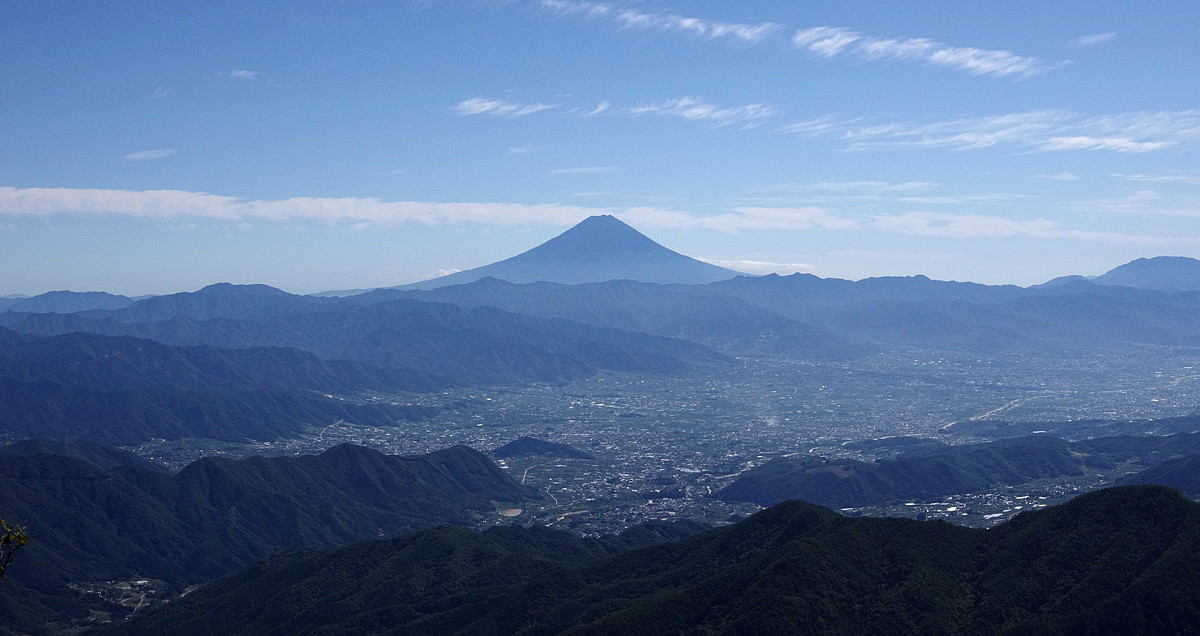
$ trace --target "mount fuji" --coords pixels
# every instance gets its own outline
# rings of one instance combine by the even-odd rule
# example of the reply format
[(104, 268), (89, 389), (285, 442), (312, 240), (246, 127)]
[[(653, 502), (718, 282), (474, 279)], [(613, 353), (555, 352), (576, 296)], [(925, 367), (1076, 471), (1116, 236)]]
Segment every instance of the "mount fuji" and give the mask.
[(499, 262), (396, 288), (426, 290), (444, 286), (470, 283), (488, 276), (514, 283), (528, 283), (544, 281), (566, 284), (575, 284), (623, 279), (654, 283), (704, 284), (732, 278), (743, 273), (693, 259), (662, 246), (611, 215), (600, 215), (587, 218), (557, 237), (518, 255)]

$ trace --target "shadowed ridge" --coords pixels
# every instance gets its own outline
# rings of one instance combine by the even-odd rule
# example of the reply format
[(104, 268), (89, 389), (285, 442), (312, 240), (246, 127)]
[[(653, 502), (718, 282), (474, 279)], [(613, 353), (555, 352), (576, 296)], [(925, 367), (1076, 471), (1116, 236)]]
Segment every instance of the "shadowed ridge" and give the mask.
[(104, 471), (121, 466), (128, 466), (151, 471), (167, 472), (163, 466), (126, 451), (86, 440), (55, 440), (44, 438), (32, 438), (18, 441), (0, 448), (0, 455), (31, 457), (39, 455), (48, 455), (68, 457), (82, 460)]

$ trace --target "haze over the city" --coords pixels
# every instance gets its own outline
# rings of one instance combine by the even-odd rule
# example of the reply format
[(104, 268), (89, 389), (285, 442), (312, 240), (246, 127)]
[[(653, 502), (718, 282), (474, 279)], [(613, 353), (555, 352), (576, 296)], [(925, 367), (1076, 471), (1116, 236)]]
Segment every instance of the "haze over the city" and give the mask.
[(30, 3), (9, 7), (0, 30), (3, 129), (0, 168), (0, 295), (95, 289), (133, 295), (192, 290), (216, 281), (268, 284), (297, 292), (398, 285), (495, 262), (544, 242), (589, 215), (613, 214), (673, 250), (749, 274), (807, 272), (830, 278), (922, 274), (936, 278), (1029, 285), (1067, 274), (1097, 275), (1134, 258), (1167, 254), (1200, 257), (1199, 62), (1194, 37), (1200, 6), (1179, 0), (1140, 6), (1122, 2), (960, 3), (585, 2), (580, 0), (426, 1), (383, 3)]

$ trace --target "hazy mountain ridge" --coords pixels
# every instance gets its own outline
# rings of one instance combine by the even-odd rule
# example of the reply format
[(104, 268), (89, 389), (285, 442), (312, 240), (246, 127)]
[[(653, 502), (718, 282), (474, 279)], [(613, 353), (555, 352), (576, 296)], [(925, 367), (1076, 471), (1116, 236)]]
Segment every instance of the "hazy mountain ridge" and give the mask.
[(814, 359), (842, 359), (872, 352), (878, 349), (750, 304), (738, 298), (715, 291), (712, 286), (664, 285), (631, 281), (614, 281), (573, 285), (550, 283), (515, 284), (486, 277), (468, 285), (446, 286), (427, 291), (413, 292), (412, 297), (453, 303), (468, 307), (493, 306), (522, 314), (562, 318), (590, 324), (689, 340), (734, 353), (782, 353)]
[(113, 310), (122, 308), (134, 303), (134, 299), (124, 296), (95, 291), (91, 292), (63, 291), (48, 292), (30, 297), (0, 299), (0, 311), (13, 311), (37, 313), (72, 313), (96, 309), (103, 310)]
[[(1067, 348), (1084, 350), (1130, 343), (1175, 346), (1200, 346), (1200, 293), (1155, 291), (1077, 282), (1052, 288), (1023, 288), (937, 281), (919, 277), (842, 281), (797, 274), (792, 276), (742, 277), (706, 285), (664, 285), (626, 281), (565, 285), (550, 283), (515, 284), (493, 279), (409, 293), (409, 297), (449, 302), (470, 308), (493, 306), (530, 316), (559, 317), (596, 325), (686, 339), (737, 354), (787, 355), (807, 359), (843, 359), (865, 355), (891, 347), (915, 347), (933, 350), (1016, 353), (1054, 352)], [(346, 301), (364, 302), (395, 297), (395, 290), (378, 290)]]
[(0, 339), (0, 375), (24, 381), (46, 380), (110, 390), (147, 386), (193, 390), (306, 390), (337, 393), (351, 393), (363, 390), (433, 390), (446, 386), (446, 380), (428, 374), (400, 369), (384, 369), (346, 360), (323, 360), (308, 352), (286, 348), (253, 347), (236, 349), (205, 346), (169, 346), (156, 341), (125, 336), (111, 336), (82, 332), (71, 332), (59, 336)]
[[(81, 315), (0, 313), (0, 324), (25, 334), (56, 335), (79, 331), (141, 337), (175, 345), (209, 345), (228, 348), (279, 347), (302, 349), (327, 359), (346, 359), (389, 369), (408, 369), (441, 376), (458, 383), (534, 380), (553, 381), (584, 376), (601, 369), (672, 373), (683, 371), (693, 365), (727, 361), (721, 354), (694, 343), (566, 321), (521, 315), (489, 307), (470, 309), (443, 303), (427, 303), (403, 298), (373, 303), (340, 299), (293, 296), (272, 288), (243, 290), (236, 286), (212, 286), (203, 293), (194, 293), (173, 307), (181, 311), (166, 319), (150, 322), (130, 322), (130, 317), (166, 315), (158, 311), (142, 313), (138, 303), (117, 312), (89, 312)], [(245, 318), (253, 313), (250, 298), (267, 298), (263, 318)], [(204, 306), (206, 299), (222, 299), (227, 291), (234, 299)], [(194, 318), (186, 313), (199, 303), (202, 307)], [(163, 302), (173, 297), (157, 297), (140, 302)]]
[(434, 412), (427, 407), (394, 405), (383, 403), (362, 404), (293, 392), (164, 390), (153, 387), (106, 390), (39, 380), (28, 382), (0, 377), (0, 402), (7, 406), (0, 418), (0, 430), (13, 437), (48, 437), (71, 440), (79, 438), (113, 444), (137, 444), (157, 438), (175, 440), (190, 437), (199, 437), (234, 442), (267, 441), (298, 436), (308, 428), (345, 421), (367, 426), (394, 426), (399, 420), (423, 418)]
[(1176, 291), (1200, 291), (1200, 260), (1177, 256), (1159, 256), (1151, 258), (1140, 258), (1117, 267), (1090, 280), (1096, 284), (1121, 286), (1171, 292)]
[[(712, 633), (718, 634), (875, 633), (1079, 633), (1083, 631), (1177, 633), (1193, 624), (1200, 598), (1200, 505), (1162, 487), (1127, 487), (1094, 492), (1057, 507), (1026, 514), (987, 532), (936, 522), (842, 517), (824, 508), (798, 502), (782, 503), (737, 524), (674, 542), (599, 559), (571, 545), (572, 539), (549, 540), (545, 530), (497, 529), (481, 535), (440, 529), (415, 536), (319, 553), (290, 553), (276, 556), (111, 632), (123, 634), (155, 633), (168, 626), (176, 633), (255, 633), (279, 625), (292, 632), (337, 633), (539, 634)], [(418, 606), (406, 581), (438, 581), (420, 589), (430, 596)], [(507, 567), (508, 576), (498, 576), (497, 567)]]

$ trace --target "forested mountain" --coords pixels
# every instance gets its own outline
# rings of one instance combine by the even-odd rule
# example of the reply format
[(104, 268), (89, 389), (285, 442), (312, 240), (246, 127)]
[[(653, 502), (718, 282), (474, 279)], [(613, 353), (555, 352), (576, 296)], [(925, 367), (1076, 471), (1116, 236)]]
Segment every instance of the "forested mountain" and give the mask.
[(1181, 434), (1163, 437), (1114, 437), (1070, 442), (1048, 435), (1038, 435), (970, 445), (920, 447), (892, 458), (870, 462), (799, 456), (778, 457), (747, 471), (716, 495), (725, 501), (746, 501), (769, 506), (792, 498), (837, 508), (868, 506), (929, 499), (951, 494), (983, 492), (1045, 478), (1081, 475), (1090, 468), (1112, 468), (1116, 462), (1136, 460), (1153, 465), (1179, 454), (1200, 452), (1200, 434)]
[(594, 459), (593, 455), (568, 444), (551, 442), (526, 436), (503, 445), (490, 452), (493, 457), (502, 458), (538, 456), (544, 456), (562, 458)]
[(945, 634), (1187, 633), (1200, 616), (1200, 506), (1168, 488), (1142, 486), (1096, 491), (1057, 507), (1023, 514), (992, 530), (969, 529), (944, 523), (881, 518), (846, 518), (811, 504), (787, 501), (737, 524), (658, 546), (607, 556), (576, 537), (540, 529), (498, 528), (481, 534), (450, 528), (323, 552), (295, 551), (277, 555), (108, 632), (118, 634), (286, 633), (391, 634), (817, 634), (840, 633)]
[(132, 466), (105, 470), (84, 459), (42, 454), (34, 456), (0, 455), (0, 508), (7, 518), (19, 519), (36, 541), (20, 554), (20, 568), (13, 568), (0, 590), (0, 631), (27, 629), (56, 618), (86, 615), (88, 599), (66, 588), (72, 582), (116, 580), (133, 576), (165, 580), (173, 589), (226, 574), (278, 549), (291, 546), (335, 546), (383, 534), (390, 535), (443, 523), (467, 523), (495, 511), (495, 502), (517, 503), (538, 494), (515, 483), (484, 455), (463, 446), (414, 457), (389, 456), (363, 447), (340, 445), (315, 456), (245, 459), (204, 458), (173, 475)]
[(1155, 465), (1139, 473), (1122, 479), (1119, 483), (1124, 485), (1147, 484), (1157, 484), (1177, 489), (1194, 498), (1200, 498), (1200, 454), (1189, 454), (1181, 457), (1173, 457)]
[(99, 443), (86, 440), (61, 441), (42, 438), (30, 438), (15, 442), (6, 446), (0, 446), (0, 455), (7, 455), (25, 457), (34, 457), (40, 455), (66, 457), (79, 459), (103, 471), (124, 466), (162, 472), (167, 472), (166, 468), (152, 461), (145, 459), (138, 455)]

